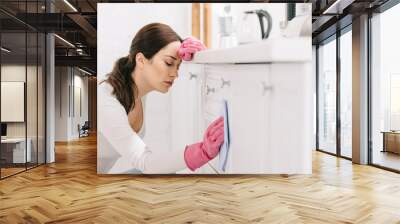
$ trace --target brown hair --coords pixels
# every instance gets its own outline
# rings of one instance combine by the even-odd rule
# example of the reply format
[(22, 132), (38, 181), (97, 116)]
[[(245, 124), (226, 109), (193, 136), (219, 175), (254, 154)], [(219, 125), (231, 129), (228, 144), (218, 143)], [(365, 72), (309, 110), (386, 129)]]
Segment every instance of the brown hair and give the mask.
[(151, 23), (141, 28), (135, 36), (131, 43), (129, 55), (121, 58), (117, 60), (112, 71), (107, 76), (106, 82), (108, 82), (113, 88), (113, 93), (125, 109), (127, 113), (135, 107), (135, 96), (137, 93), (137, 87), (131, 75), (136, 65), (135, 57), (137, 53), (141, 52), (147, 59), (151, 60), (156, 53), (170, 43), (176, 41), (182, 42), (182, 40), (176, 32), (170, 26), (160, 23)]

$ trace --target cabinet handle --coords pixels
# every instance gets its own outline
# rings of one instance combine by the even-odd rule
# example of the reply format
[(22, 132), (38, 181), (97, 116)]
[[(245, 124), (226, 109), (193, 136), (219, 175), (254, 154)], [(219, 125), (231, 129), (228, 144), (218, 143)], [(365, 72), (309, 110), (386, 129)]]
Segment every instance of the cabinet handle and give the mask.
[(268, 84), (264, 81), (261, 82), (262, 86), (262, 95), (264, 96), (267, 91), (271, 91), (273, 90), (273, 86), (269, 84)]
[(195, 78), (196, 79), (197, 78), (197, 74), (196, 74), (189, 72), (190, 74), (189, 80), (191, 80)]
[(221, 77), (222, 83), (221, 82), (221, 87), (222, 89), (225, 85), (229, 87), (230, 87), (231, 83), (231, 81), (229, 80), (225, 80), (222, 78)]
[(206, 95), (209, 95), (210, 91), (211, 92), (215, 93), (215, 88), (212, 88), (207, 85), (206, 88)]

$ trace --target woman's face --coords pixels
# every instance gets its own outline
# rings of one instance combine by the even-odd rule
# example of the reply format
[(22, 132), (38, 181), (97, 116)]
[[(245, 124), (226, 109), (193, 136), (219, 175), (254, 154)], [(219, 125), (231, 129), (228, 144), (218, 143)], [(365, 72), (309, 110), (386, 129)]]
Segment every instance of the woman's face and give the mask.
[(181, 60), (178, 55), (178, 50), (181, 44), (178, 40), (174, 42), (172, 42), (160, 50), (155, 54), (151, 60), (145, 60), (143, 68), (144, 76), (151, 88), (162, 93), (166, 93), (172, 85), (174, 81), (178, 75), (178, 70), (181, 63)]

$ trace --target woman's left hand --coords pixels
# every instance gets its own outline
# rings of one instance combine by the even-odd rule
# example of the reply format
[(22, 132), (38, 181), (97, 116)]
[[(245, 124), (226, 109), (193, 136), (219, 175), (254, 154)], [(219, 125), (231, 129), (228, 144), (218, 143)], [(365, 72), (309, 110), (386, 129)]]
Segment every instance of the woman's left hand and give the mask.
[(178, 54), (182, 60), (189, 61), (191, 61), (193, 58), (194, 53), (195, 53), (198, 51), (205, 50), (206, 48), (204, 44), (199, 40), (193, 37), (189, 37), (184, 40), (178, 50)]

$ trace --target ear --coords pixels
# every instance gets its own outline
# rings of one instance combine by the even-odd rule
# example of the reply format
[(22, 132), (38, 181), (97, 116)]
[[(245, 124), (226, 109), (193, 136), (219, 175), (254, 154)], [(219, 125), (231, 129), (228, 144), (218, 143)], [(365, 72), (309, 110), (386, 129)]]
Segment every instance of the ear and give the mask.
[(144, 66), (146, 58), (145, 57), (143, 54), (143, 53), (140, 52), (136, 54), (135, 58), (136, 66), (139, 66), (137, 67), (142, 68)]

